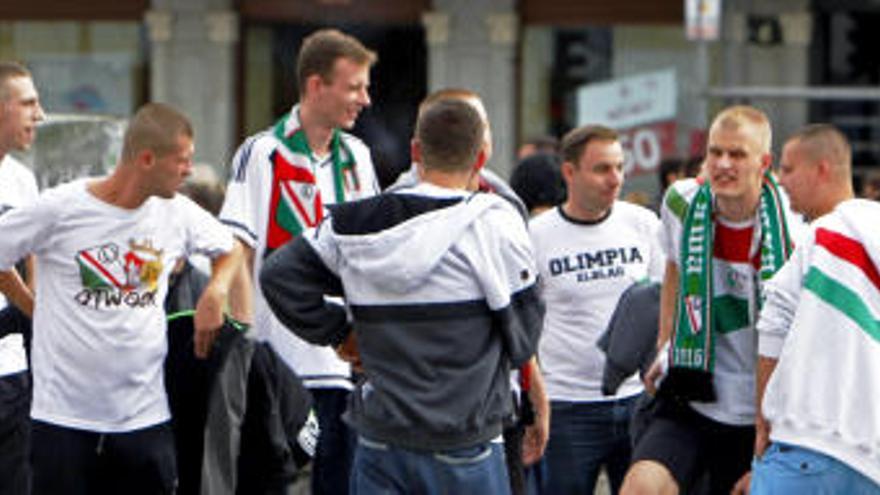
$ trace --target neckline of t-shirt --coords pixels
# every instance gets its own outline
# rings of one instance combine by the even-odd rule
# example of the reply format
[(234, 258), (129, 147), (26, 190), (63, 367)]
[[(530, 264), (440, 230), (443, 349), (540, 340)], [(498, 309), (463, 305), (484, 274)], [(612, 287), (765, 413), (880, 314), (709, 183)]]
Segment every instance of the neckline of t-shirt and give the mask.
[(99, 180), (94, 178), (81, 179), (81, 190), (87, 199), (87, 201), (111, 214), (122, 217), (127, 217), (135, 215), (142, 211), (145, 207), (153, 198), (151, 197), (147, 198), (142, 204), (137, 207), (132, 209), (121, 207), (105, 201), (93, 194), (89, 189), (89, 184), (94, 181)]
[(558, 205), (556, 208), (561, 218), (566, 221), (573, 224), (585, 226), (594, 226), (599, 224), (603, 222), (609, 218), (611, 214), (613, 207), (610, 207), (603, 216), (595, 220), (583, 220), (574, 218), (565, 213), (563, 205)]
[(755, 217), (750, 217), (749, 219), (740, 221), (734, 221), (724, 218), (719, 215), (715, 215), (715, 221), (721, 225), (727, 228), (732, 229), (738, 229), (736, 230), (751, 228), (755, 225)]

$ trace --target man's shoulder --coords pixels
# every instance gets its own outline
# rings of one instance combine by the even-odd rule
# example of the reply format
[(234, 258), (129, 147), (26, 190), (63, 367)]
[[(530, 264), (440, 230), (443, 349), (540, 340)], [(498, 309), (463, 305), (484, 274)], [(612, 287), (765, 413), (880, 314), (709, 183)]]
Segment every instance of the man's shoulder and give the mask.
[(334, 232), (344, 235), (363, 235), (375, 233), (388, 229), (412, 219), (418, 216), (459, 204), (465, 198), (459, 197), (452, 197), (446, 198), (396, 192), (386, 192), (381, 194), (367, 198), (328, 206), (332, 216)]
[(529, 230), (533, 233), (540, 233), (548, 229), (555, 229), (560, 222), (561, 218), (558, 211), (558, 206), (544, 211), (532, 218), (529, 222)]
[(360, 150), (368, 151), (369, 149), (365, 142), (361, 139), (353, 134), (345, 131), (340, 131), (340, 135), (343, 142), (348, 146), (352, 148), (357, 148)]
[(614, 203), (612, 215), (618, 215), (625, 222), (633, 221), (640, 224), (649, 223), (653, 223), (660, 222), (655, 212), (650, 209), (630, 202), (618, 200)]
[(699, 180), (692, 178), (688, 178), (677, 181), (670, 185), (664, 195), (662, 208), (668, 210), (681, 220), (683, 220), (691, 201), (693, 200), (702, 184)]
[(234, 157), (230, 172), (230, 180), (236, 182), (245, 182), (248, 176), (248, 173), (256, 168), (254, 163), (265, 159), (278, 146), (279, 142), (271, 128), (268, 128), (247, 137), (239, 146)]
[(8, 170), (16, 175), (22, 175), (30, 177), (34, 177), (34, 172), (20, 160), (8, 153), (0, 162), (0, 166), (4, 167), (8, 167)]

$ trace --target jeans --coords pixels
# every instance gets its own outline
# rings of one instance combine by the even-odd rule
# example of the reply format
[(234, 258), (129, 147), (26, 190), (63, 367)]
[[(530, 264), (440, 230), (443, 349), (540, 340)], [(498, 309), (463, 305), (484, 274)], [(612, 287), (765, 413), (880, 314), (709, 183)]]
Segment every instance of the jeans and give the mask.
[(311, 486), (313, 495), (346, 495), (348, 491), (351, 466), (355, 445), (355, 435), (341, 417), (346, 409), (350, 391), (336, 388), (316, 388), (311, 390), (320, 431), (317, 441), (312, 471)]
[(819, 495), (845, 494), (850, 495), (867, 495), (880, 493), (880, 486), (864, 475), (838, 460), (815, 451), (782, 443), (773, 443), (760, 459), (756, 459), (752, 464), (751, 494), (756, 495), (782, 494)]
[(601, 466), (605, 465), (611, 483), (612, 493), (618, 492), (630, 461), (631, 448), (629, 425), (637, 396), (618, 400), (597, 402), (579, 402), (551, 401), (550, 436), (545, 455), (547, 476), (544, 493), (556, 495), (587, 495), (593, 493)]
[(503, 444), (487, 442), (475, 446), (446, 451), (430, 452), (415, 451), (368, 440), (360, 437), (356, 448), (351, 480), (351, 495), (405, 495), (412, 494), (427, 495), (468, 494), (491, 495), (510, 495), (510, 488), (504, 459)]

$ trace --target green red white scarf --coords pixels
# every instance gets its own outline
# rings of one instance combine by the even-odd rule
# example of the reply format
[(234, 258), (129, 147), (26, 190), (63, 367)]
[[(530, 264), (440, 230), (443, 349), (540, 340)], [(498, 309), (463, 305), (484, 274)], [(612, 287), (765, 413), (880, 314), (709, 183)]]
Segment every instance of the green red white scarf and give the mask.
[[(323, 219), (324, 205), (313, 167), (316, 161), (308, 143), (307, 137), (300, 124), (298, 112), (299, 108), (295, 107), (290, 113), (279, 120), (272, 129), (280, 145), (270, 156), (273, 169), (273, 174), (266, 254), (270, 253), (307, 229), (315, 226)], [(331, 140), (330, 149), (333, 170), (334, 196), (337, 204), (347, 201), (347, 192), (360, 190), (360, 185), (357, 176), (354, 155), (344, 142), (339, 129), (334, 129)]]
[[(715, 394), (712, 378), (715, 362), (715, 333), (713, 313), (713, 272), (712, 268), (714, 229), (713, 214), (713, 198), (708, 181), (700, 186), (696, 195), (689, 205), (683, 220), (679, 288), (670, 353), (670, 369), (661, 389), (685, 400), (715, 401)], [(759, 279), (756, 285), (756, 300), (760, 305), (762, 284), (773, 276), (791, 254), (792, 245), (777, 184), (770, 174), (765, 174), (762, 186), (754, 234), (760, 235), (760, 260)]]

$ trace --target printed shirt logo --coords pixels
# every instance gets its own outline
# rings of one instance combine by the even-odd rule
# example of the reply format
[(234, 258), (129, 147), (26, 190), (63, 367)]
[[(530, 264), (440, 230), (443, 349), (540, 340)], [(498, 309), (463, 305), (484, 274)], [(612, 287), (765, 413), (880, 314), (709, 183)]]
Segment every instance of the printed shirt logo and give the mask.
[(127, 249), (121, 248), (116, 243), (107, 243), (82, 250), (77, 253), (76, 257), (83, 289), (75, 297), (76, 301), (84, 306), (92, 306), (97, 309), (123, 305), (131, 307), (156, 306), (155, 296), (158, 286), (158, 281), (163, 269), (162, 250), (154, 248), (150, 240), (139, 242), (130, 239)]
[(300, 155), (304, 160), (288, 159), (283, 152), (276, 150), (270, 157), (273, 167), (273, 179), (271, 205), (267, 243), (267, 249), (276, 249), (308, 228), (316, 226), (323, 219), (323, 208), (320, 191), (316, 184), (316, 180), (307, 163), (307, 157)]
[(582, 252), (564, 255), (548, 260), (548, 268), (550, 276), (554, 277), (571, 273), (575, 273), (577, 282), (583, 282), (624, 277), (626, 273), (626, 265), (645, 264), (644, 259), (638, 247), (630, 246), (600, 250), (593, 252)]

